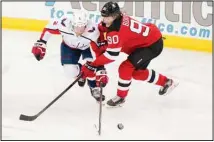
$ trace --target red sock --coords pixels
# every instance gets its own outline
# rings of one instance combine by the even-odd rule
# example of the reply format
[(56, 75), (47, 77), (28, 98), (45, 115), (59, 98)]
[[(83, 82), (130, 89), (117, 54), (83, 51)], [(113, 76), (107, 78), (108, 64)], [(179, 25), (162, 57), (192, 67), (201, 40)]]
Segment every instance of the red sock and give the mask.
[(154, 71), (155, 70), (144, 69), (146, 70), (138, 70), (133, 72), (133, 77), (135, 80), (139, 80), (146, 81), (150, 83), (152, 83), (160, 86), (164, 86), (165, 83), (167, 79), (167, 77)]
[(124, 98), (127, 96), (129, 89), (129, 87), (131, 84), (132, 75), (135, 69), (133, 65), (130, 63), (131, 62), (127, 60), (123, 62), (122, 63), (119, 68), (119, 75), (117, 94), (119, 97)]

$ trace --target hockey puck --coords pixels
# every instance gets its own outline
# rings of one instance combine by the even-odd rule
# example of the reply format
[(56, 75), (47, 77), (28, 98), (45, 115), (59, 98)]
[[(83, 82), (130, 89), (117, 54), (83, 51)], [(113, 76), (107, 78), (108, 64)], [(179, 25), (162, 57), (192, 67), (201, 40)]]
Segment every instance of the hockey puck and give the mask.
[(118, 129), (122, 130), (124, 127), (122, 123), (120, 123), (117, 125)]

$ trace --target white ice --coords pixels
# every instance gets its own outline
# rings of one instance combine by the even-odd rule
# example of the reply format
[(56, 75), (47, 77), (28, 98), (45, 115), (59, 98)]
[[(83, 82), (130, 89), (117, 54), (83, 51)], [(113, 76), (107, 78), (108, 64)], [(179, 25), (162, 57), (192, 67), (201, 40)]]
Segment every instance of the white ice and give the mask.
[[(2, 44), (2, 107), (3, 114), (2, 121), (2, 139), (5, 140), (212, 140), (212, 55), (208, 53), (195, 52), (169, 48), (165, 48), (163, 52), (159, 57), (152, 61), (149, 67), (158, 72), (173, 78), (179, 80), (180, 84), (172, 93), (167, 96), (158, 96), (159, 87), (143, 82), (137, 81), (133, 81), (124, 107), (113, 109), (108, 109), (103, 106), (102, 125), (102, 133), (100, 137), (94, 125), (98, 125), (98, 118), (99, 106), (91, 96), (88, 87), (80, 88), (77, 84), (72, 88), (36, 120), (32, 122), (19, 121), (19, 116), (21, 113), (29, 115), (33, 115), (38, 112), (50, 102), (72, 82), (65, 77), (60, 61), (60, 36), (53, 36), (48, 43), (47, 53), (44, 59), (39, 62), (35, 59), (31, 53), (32, 44), (40, 37), (40, 32), (25, 32), (19, 31), (3, 30)], [(118, 75), (117, 69), (119, 64), (125, 57), (122, 53), (117, 61), (107, 66), (110, 82), (104, 90), (107, 100), (116, 95), (116, 90)], [(124, 129), (120, 131), (117, 127), (117, 123), (123, 123)]]

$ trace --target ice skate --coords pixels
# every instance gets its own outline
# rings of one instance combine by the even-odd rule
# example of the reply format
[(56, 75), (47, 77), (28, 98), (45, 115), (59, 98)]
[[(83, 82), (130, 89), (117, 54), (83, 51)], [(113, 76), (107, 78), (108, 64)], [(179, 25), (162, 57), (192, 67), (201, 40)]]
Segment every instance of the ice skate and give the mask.
[(161, 87), (159, 91), (159, 95), (166, 95), (170, 93), (174, 88), (178, 86), (179, 83), (171, 79), (168, 79), (163, 87)]
[(81, 78), (78, 80), (78, 84), (80, 87), (84, 87), (85, 83), (86, 83), (86, 79)]
[[(94, 87), (96, 88), (90, 88), (92, 97), (94, 97), (97, 102), (101, 101), (100, 100), (101, 92), (99, 87)], [(106, 100), (105, 99), (105, 97), (103, 94), (102, 96), (102, 101)]]
[(115, 97), (107, 101), (107, 107), (111, 108), (112, 107), (122, 107), (123, 106), (125, 102), (125, 98), (122, 98), (118, 96), (115, 96)]

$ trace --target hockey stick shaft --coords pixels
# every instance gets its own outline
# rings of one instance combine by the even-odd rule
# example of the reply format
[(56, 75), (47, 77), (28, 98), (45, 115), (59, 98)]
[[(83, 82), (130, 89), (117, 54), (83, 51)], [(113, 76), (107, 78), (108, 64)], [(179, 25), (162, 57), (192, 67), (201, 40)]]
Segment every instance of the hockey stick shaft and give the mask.
[(101, 124), (102, 112), (102, 101), (103, 87), (102, 89), (103, 84), (101, 82), (100, 87), (101, 85), (100, 90), (101, 94), (100, 92), (100, 97), (99, 104), (100, 102), (99, 107), (99, 131), (98, 132), (100, 136), (101, 134), (101, 126), (102, 122)]
[(38, 113), (36, 115), (32, 116), (21, 115), (20, 118), (20, 120), (31, 121), (35, 120), (35, 119), (41, 115), (43, 113), (53, 104), (61, 97), (74, 85), (77, 83), (75, 82), (79, 82), (77, 81), (81, 78), (82, 74), (80, 74), (75, 80), (74, 82), (73, 82), (62, 92), (52, 101), (44, 108)]

